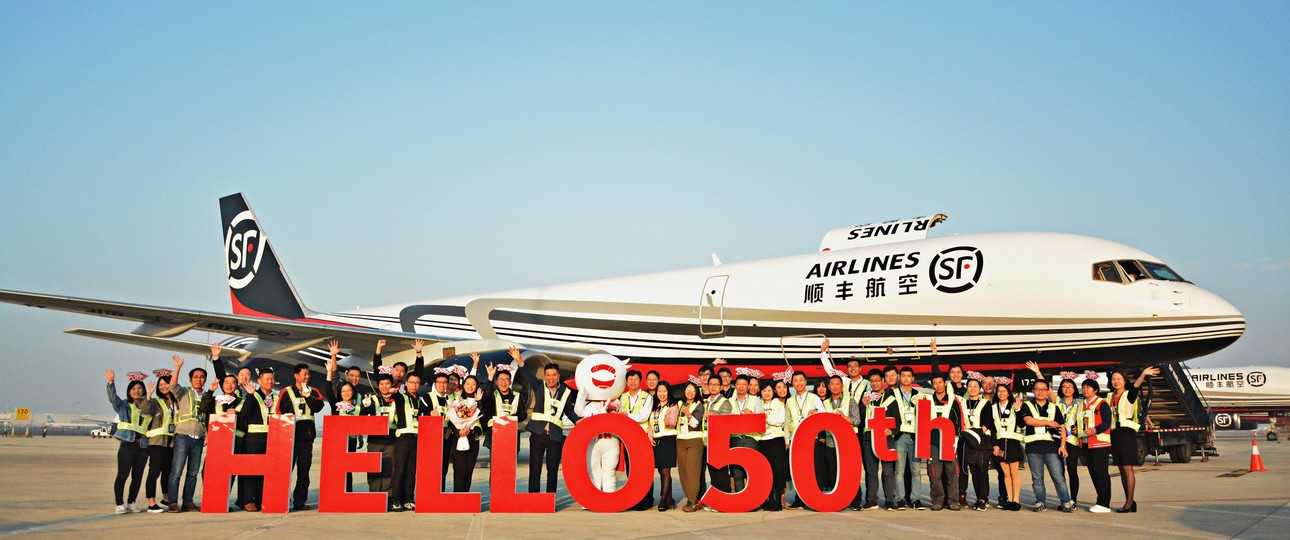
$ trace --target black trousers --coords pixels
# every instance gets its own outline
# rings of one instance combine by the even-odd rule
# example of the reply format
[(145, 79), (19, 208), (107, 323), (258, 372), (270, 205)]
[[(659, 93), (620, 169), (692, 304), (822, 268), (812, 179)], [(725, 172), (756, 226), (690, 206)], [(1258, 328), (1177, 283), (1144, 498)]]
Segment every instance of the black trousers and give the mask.
[(1067, 443), (1065, 447), (1068, 453), (1068, 457), (1063, 459), (1063, 463), (1067, 482), (1072, 501), (1078, 501), (1079, 483), (1078, 474), (1080, 450), (1078, 446)]
[(453, 492), (470, 492), (474, 469), (476, 465), (480, 449), (480, 442), (477, 436), (472, 434), (466, 437), (469, 442), (469, 449), (464, 451), (457, 450), (457, 437), (450, 438), (451, 444), (451, 458), (453, 466), (454, 485)]
[(403, 434), (396, 438), (393, 449), (393, 465), (389, 499), (392, 504), (398, 504), (414, 502), (417, 447), (417, 434)]
[(294, 507), (306, 504), (310, 483), (310, 474), (312, 463), (313, 446), (316, 432), (312, 419), (298, 421), (295, 426), (295, 437), (293, 445), (293, 467), (296, 473), (296, 481), (292, 495), (292, 503)]
[[(117, 452), (117, 473), (114, 485), (114, 491), (116, 506), (135, 502), (142, 484), (144, 469), (149, 457), (147, 449), (139, 447), (138, 441), (132, 442), (121, 441)], [(130, 484), (129, 499), (123, 498), (127, 476), (130, 478)]]
[[(234, 448), (234, 454), (246, 454), (246, 448), (245, 435), (239, 435), (235, 436), (233, 448)], [(234, 505), (240, 508), (245, 505), (245, 502), (242, 498), (241, 482), (240, 477), (234, 477), (230, 482), (236, 481), (237, 488), (235, 501)], [(230, 485), (230, 489), (232, 489), (232, 485)]]
[(148, 460), (148, 471), (146, 485), (146, 498), (155, 498), (157, 493), (157, 485), (159, 478), (162, 484), (162, 493), (168, 495), (175, 495), (164, 493), (167, 489), (173, 457), (173, 446), (151, 445), (147, 448)]
[[(947, 506), (951, 504), (958, 504), (959, 494), (957, 465), (956, 461), (943, 461), (934, 457), (926, 461), (930, 485), (930, 494), (933, 507), (940, 506)], [(933, 445), (932, 450), (932, 456), (939, 456), (940, 449)]]
[(1109, 508), (1111, 496), (1111, 482), (1109, 472), (1110, 448), (1095, 449), (1083, 448), (1082, 454), (1091, 478), (1096, 494), (1096, 504)]
[(822, 442), (817, 439), (814, 446), (815, 468), (817, 486), (822, 491), (827, 492), (835, 487), (838, 468), (838, 456), (834, 448), (829, 447), (826, 443)]
[(369, 487), (369, 492), (389, 492), (390, 488), (393, 466), (394, 440), (387, 436), (368, 437), (367, 443), (368, 451), (381, 454), (381, 470), (375, 473), (367, 473), (367, 479)]
[(536, 433), (530, 433), (529, 483), (528, 490), (531, 494), (538, 492), (544, 463), (547, 475), (545, 492), (556, 493), (558, 479), (557, 475), (561, 460), (564, 439), (554, 440), (548, 434)]
[[(238, 496), (239, 504), (243, 506), (254, 503), (257, 507), (262, 505), (263, 476), (238, 476)], [(249, 433), (244, 438), (245, 442), (244, 449), (244, 454), (264, 454), (267, 448), (267, 434)]]
[(967, 488), (966, 479), (969, 475), (969, 470), (973, 489), (976, 496), (976, 501), (984, 501), (988, 503), (990, 489), (988, 475), (988, 471), (991, 466), (992, 460), (988, 450), (979, 450), (975, 452), (965, 452), (964, 460), (961, 464), (960, 489), (962, 493), (966, 493)]

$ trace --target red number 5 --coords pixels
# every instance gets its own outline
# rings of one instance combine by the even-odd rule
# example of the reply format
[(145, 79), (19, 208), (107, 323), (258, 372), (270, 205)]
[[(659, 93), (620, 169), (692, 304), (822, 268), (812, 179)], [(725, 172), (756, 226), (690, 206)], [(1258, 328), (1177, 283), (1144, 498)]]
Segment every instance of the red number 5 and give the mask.
[(742, 491), (735, 493), (724, 493), (711, 485), (701, 498), (702, 502), (720, 512), (748, 512), (760, 506), (768, 497), (773, 480), (771, 466), (765, 457), (757, 450), (749, 448), (731, 448), (731, 435), (737, 433), (765, 433), (765, 414), (746, 414), (715, 415), (709, 420), (708, 443), (708, 463), (715, 467), (740, 466), (747, 472), (747, 485)]

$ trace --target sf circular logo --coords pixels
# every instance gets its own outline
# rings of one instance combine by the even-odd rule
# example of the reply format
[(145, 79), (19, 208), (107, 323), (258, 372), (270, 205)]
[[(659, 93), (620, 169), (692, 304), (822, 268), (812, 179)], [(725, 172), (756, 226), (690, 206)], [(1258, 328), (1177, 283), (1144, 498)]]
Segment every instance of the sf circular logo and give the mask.
[(1222, 428), (1226, 428), (1231, 426), (1233, 422), (1231, 415), (1227, 413), (1220, 413), (1216, 414), (1214, 418), (1216, 426)]
[(226, 233), (225, 247), (228, 263), (228, 276), (230, 288), (241, 289), (253, 280), (263, 255), (263, 248), (264, 240), (260, 232), (257, 221), (249, 209), (240, 213), (233, 218)]
[(959, 293), (972, 288), (979, 280), (982, 274), (983, 260), (983, 255), (980, 249), (969, 246), (958, 246), (941, 251), (932, 259), (929, 269), (931, 283), (937, 290), (948, 293)]
[(1253, 371), (1248, 374), (1247, 379), (1250, 386), (1255, 387), (1262, 387), (1266, 382), (1266, 375), (1260, 371)]

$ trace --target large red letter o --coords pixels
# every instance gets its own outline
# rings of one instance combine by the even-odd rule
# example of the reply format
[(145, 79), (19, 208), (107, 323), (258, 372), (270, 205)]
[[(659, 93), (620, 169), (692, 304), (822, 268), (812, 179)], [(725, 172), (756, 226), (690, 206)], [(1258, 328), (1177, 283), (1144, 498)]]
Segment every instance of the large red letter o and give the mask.
[[(631, 507), (641, 501), (653, 483), (655, 464), (652, 448), (648, 436), (637, 424), (624, 414), (599, 414), (580, 420), (566, 437), (562, 457), (565, 484), (574, 500), (589, 510), (599, 512), (619, 512)], [(621, 439), (632, 462), (631, 472), (626, 483), (621, 490), (611, 493), (602, 492), (592, 483), (586, 461), (589, 448), (596, 436), (607, 433), (615, 435)]]

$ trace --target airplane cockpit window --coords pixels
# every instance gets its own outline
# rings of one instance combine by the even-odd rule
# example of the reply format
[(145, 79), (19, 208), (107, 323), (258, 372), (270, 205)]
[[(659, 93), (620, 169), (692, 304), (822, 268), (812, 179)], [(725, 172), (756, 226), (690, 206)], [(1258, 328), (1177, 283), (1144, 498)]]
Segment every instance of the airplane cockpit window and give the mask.
[(1186, 281), (1164, 264), (1140, 261), (1142, 265), (1153, 278), (1168, 281)]
[(1115, 283), (1132, 283), (1140, 280), (1149, 279), (1169, 281), (1187, 282), (1165, 264), (1134, 260), (1119, 260), (1099, 262), (1093, 265), (1093, 280)]
[(1132, 283), (1144, 279), (1148, 279), (1149, 276), (1145, 270), (1140, 265), (1138, 261), (1130, 260), (1121, 260), (1117, 262), (1123, 270), (1123, 271), (1128, 283)]
[(1103, 281), (1115, 283), (1122, 283), (1123, 281), (1119, 271), (1114, 262), (1103, 262), (1095, 263), (1093, 267), (1093, 279), (1097, 281)]

